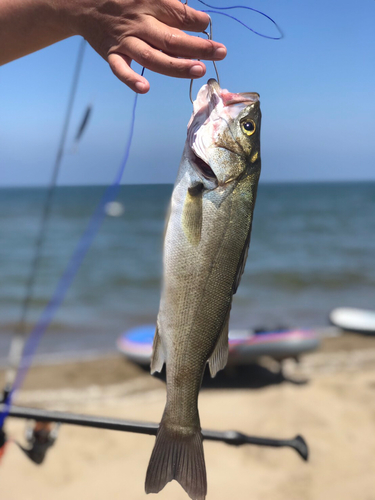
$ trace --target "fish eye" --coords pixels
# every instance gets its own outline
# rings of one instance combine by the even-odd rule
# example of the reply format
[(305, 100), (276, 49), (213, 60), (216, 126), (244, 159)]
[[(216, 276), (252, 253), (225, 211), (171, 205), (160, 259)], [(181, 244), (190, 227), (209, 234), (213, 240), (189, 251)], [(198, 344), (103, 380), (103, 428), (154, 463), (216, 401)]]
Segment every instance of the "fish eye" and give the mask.
[(242, 122), (241, 121), (241, 126), (242, 130), (247, 136), (251, 136), (255, 132), (256, 128), (254, 121), (248, 119)]

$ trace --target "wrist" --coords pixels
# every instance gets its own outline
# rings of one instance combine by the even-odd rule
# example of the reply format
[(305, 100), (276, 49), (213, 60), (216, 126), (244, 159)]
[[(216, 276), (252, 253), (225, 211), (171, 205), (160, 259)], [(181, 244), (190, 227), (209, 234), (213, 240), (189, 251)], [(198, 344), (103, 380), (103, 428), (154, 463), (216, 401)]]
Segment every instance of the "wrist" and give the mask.
[(83, 5), (86, 1), (82, 0), (42, 0), (46, 2), (50, 8), (51, 15), (59, 28), (65, 34), (64, 38), (81, 34), (80, 32), (78, 19), (80, 18)]
[(56, 10), (66, 29), (69, 36), (80, 35), (87, 39), (90, 35), (90, 31), (95, 27), (97, 15), (96, 11), (102, 2), (99, 0), (53, 0)]

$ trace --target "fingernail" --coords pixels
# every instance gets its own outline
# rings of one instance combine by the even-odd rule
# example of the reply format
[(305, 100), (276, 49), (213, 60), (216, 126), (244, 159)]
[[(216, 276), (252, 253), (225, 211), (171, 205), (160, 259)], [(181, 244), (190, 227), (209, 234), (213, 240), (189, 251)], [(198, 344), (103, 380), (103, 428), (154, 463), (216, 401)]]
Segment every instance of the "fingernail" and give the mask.
[(140, 93), (145, 91), (145, 87), (146, 87), (145, 83), (141, 82), (140, 83), (139, 81), (135, 83), (135, 88), (137, 92), (141, 92)]
[(214, 58), (219, 60), (224, 59), (227, 53), (227, 51), (225, 47), (220, 47), (216, 49), (214, 53)]
[(134, 86), (136, 91), (139, 92), (144, 92), (145, 88), (145, 84), (142, 82), (137, 82)]
[(203, 76), (204, 72), (204, 70), (202, 66), (200, 65), (195, 65), (191, 67), (190, 71), (190, 75), (198, 77)]

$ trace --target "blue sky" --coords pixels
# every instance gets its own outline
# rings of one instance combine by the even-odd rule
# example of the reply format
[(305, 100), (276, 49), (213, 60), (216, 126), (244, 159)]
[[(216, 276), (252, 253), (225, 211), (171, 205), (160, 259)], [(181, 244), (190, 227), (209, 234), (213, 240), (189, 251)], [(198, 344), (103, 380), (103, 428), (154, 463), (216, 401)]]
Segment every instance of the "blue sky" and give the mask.
[[(233, 92), (256, 91), (260, 93), (263, 116), (262, 131), (262, 181), (375, 180), (375, 0), (365, 0), (360, 3), (344, 0), (340, 2), (312, 1), (242, 0), (243, 4), (262, 10), (275, 19), (284, 31), (285, 37), (282, 41), (267, 40), (251, 33), (233, 21), (222, 16), (212, 15), (214, 38), (228, 46), (228, 57), (218, 65), (222, 86)], [(55, 156), (80, 39), (74, 37), (0, 68), (0, 186), (43, 185), (48, 183)], [(114, 77), (106, 63), (91, 48), (87, 47), (66, 150), (58, 184), (105, 184), (110, 182), (122, 157), (127, 137), (133, 100), (133, 93)], [(151, 84), (151, 91), (139, 99), (134, 138), (123, 182), (128, 183), (174, 182), (186, 135), (186, 127), (192, 108), (188, 94), (189, 82), (146, 72)], [(91, 120), (76, 153), (71, 152), (72, 139), (88, 103), (94, 104)], [(237, 11), (240, 18), (256, 29), (275, 35), (273, 25), (246, 11)], [(212, 65), (207, 63), (208, 71), (206, 77), (194, 83), (194, 95), (207, 78), (215, 76)], [(231, 5), (227, 0), (210, 0), (218, 6)], [(189, 0), (189, 6), (204, 9), (196, 0)]]

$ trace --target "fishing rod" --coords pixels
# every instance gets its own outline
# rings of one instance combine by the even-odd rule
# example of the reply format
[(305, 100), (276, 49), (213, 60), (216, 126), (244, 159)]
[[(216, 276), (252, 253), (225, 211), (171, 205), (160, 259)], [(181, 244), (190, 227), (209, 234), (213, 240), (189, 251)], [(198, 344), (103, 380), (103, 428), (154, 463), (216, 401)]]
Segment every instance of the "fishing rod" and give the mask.
[(102, 196), (83, 233), (78, 241), (67, 265), (55, 288), (54, 292), (33, 329), (26, 340), (13, 385), (6, 385), (4, 392), (4, 399), (5, 403), (0, 410), (0, 429), (1, 429), (8, 414), (14, 392), (21, 386), (32, 362), (34, 354), (43, 335), (52, 321), (79, 269), (83, 260), (93, 241), (106, 215), (104, 208), (107, 203), (113, 200), (119, 191), (121, 179), (130, 154), (130, 148), (134, 131), (136, 107), (137, 107), (138, 94), (135, 94), (132, 110), (130, 124), (130, 128), (123, 158), (115, 174), (113, 181), (106, 189)]
[[(13, 336), (8, 357), (8, 368), (6, 372), (6, 387), (10, 388), (13, 384), (22, 358), (22, 353), (27, 336), (27, 318), (34, 292), (35, 284), (41, 261), (43, 247), (46, 236), (48, 223), (50, 218), (53, 198), (62, 161), (64, 154), (66, 140), (78, 87), (83, 61), (86, 44), (85, 39), (82, 39), (78, 49), (78, 53), (69, 95), (58, 147), (50, 180), (45, 201), (43, 207), (37, 235), (35, 242), (33, 255), (21, 307), (20, 318)], [(78, 140), (84, 129), (89, 117), (87, 116), (85, 121), (81, 126), (80, 134)]]
[[(135, 433), (156, 436), (159, 426), (155, 423), (137, 422), (118, 419), (77, 414), (24, 407), (12, 406), (8, 410), (8, 417), (23, 419), (33, 419), (39, 422), (54, 422), (58, 424), (66, 424), (86, 427)], [(295, 450), (303, 460), (307, 461), (309, 454), (307, 443), (302, 436), (298, 435), (291, 439), (276, 439), (250, 436), (237, 431), (216, 431), (203, 429), (202, 432), (203, 439), (209, 441), (218, 441), (223, 442), (229, 445), (238, 446), (249, 444), (258, 446), (275, 447), (289, 447)], [(0, 403), (0, 412), (4, 411), (4, 405)]]
[[(77, 92), (84, 56), (86, 41), (82, 39), (78, 49), (78, 53), (64, 119), (57, 151), (40, 220), (34, 247), (33, 255), (24, 294), (22, 302), (19, 321), (15, 330), (8, 355), (8, 366), (5, 375), (4, 401), (6, 401), (5, 397), (10, 397), (16, 383), (17, 372), (21, 367), (23, 359), (23, 353), (27, 339), (27, 319), (34, 292), (37, 275), (41, 264), (42, 252), (46, 235), (52, 207), (52, 203), (54, 195), (65, 148), (67, 136)], [(6, 414), (6, 408), (4, 412), (0, 412), (0, 458), (4, 453), (6, 440), (7, 440), (3, 427)], [(76, 143), (82, 134), (88, 120), (91, 109), (86, 115), (76, 138)]]

